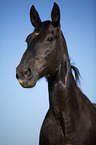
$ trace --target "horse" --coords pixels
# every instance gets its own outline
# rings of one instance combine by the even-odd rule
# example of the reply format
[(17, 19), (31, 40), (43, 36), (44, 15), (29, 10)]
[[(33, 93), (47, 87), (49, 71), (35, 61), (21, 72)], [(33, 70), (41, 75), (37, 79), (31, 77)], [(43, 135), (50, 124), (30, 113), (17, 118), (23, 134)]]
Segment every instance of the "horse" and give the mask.
[[(39, 15), (33, 4), (30, 10), (30, 18), (31, 22), (34, 27), (34, 31), (26, 38), (27, 48), (19, 64), (16, 69), (16, 77), (23, 88), (31, 88), (35, 86), (37, 81), (41, 78), (45, 76), (48, 82), (49, 100), (49, 109), (46, 115), (41, 128), (39, 141), (39, 145), (96, 145), (96, 105), (93, 105), (85, 95), (81, 91), (76, 82), (79, 76), (77, 68), (73, 66), (71, 66), (66, 42), (62, 32), (60, 28), (60, 9), (57, 3), (54, 3), (51, 14), (51, 21), (49, 20), (42, 22)], [(75, 79), (72, 73), (72, 68), (75, 73)]]

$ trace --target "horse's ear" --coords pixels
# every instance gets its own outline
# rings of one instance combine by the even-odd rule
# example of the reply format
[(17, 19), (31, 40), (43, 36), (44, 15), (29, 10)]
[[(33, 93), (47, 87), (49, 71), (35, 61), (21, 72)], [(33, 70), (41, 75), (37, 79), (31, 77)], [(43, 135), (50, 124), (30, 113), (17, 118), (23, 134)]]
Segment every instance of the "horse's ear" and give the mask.
[(58, 5), (56, 4), (58, 3), (54, 3), (54, 4), (51, 14), (52, 22), (54, 26), (59, 26), (60, 24), (60, 10)]
[(30, 19), (33, 26), (36, 27), (41, 23), (41, 20), (37, 11), (33, 5), (32, 6), (30, 10)]

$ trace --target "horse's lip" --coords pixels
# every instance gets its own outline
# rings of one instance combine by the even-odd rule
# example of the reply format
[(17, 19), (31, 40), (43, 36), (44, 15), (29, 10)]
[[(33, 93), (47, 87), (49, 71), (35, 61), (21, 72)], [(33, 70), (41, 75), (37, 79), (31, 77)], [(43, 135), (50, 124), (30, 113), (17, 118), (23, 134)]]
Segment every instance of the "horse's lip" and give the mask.
[(33, 88), (35, 86), (38, 79), (38, 77), (34, 77), (34, 79), (31, 78), (31, 79), (27, 81), (20, 79), (18, 79), (18, 80), (20, 84), (23, 88)]

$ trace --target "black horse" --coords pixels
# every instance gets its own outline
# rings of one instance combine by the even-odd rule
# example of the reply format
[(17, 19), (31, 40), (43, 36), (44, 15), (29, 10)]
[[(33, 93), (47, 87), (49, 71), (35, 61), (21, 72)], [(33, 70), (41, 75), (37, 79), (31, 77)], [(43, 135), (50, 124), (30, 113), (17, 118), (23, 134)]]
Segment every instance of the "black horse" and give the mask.
[(24, 54), (20, 63), (16, 70), (16, 77), (21, 85), (25, 88), (29, 88), (34, 87), (36, 83), (41, 77), (45, 76), (48, 81), (49, 97), (50, 106), (45, 118), (41, 129), (40, 138), (40, 145), (96, 145), (96, 110), (92, 104), (88, 99), (81, 91), (77, 86), (75, 78), (73, 77), (71, 69), (75, 71), (76, 78), (78, 79), (78, 71), (75, 67), (71, 66), (68, 54), (66, 42), (60, 29), (60, 11), (58, 6), (55, 2), (51, 14), (52, 21), (47, 21), (41, 22), (39, 15), (34, 6), (31, 7), (30, 14), (31, 23), (35, 27), (34, 32), (27, 37), (26, 41), (28, 45), (27, 49)]

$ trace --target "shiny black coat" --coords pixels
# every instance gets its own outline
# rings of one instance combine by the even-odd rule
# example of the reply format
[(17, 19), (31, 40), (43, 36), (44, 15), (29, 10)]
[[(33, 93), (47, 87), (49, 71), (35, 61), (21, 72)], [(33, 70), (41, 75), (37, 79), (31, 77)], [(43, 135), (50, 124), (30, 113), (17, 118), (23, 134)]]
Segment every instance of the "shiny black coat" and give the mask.
[(33, 26), (35, 27), (34, 32), (29, 35), (26, 40), (28, 47), (23, 56), (19, 65), (16, 70), (16, 77), (21, 85), (26, 88), (30, 88), (35, 86), (37, 81), (42, 77), (45, 76), (48, 82), (49, 96), (49, 109), (43, 123), (40, 134), (40, 141), (39, 145), (96, 145), (96, 106), (91, 103), (88, 99), (81, 91), (78, 87), (72, 73), (71, 68), (75, 71), (76, 78), (78, 78), (78, 71), (75, 67), (71, 66), (68, 54), (66, 42), (60, 29), (60, 11), (58, 6), (55, 2), (51, 14), (52, 21), (48, 21), (42, 22), (36, 9), (32, 5), (30, 12), (30, 19)]

